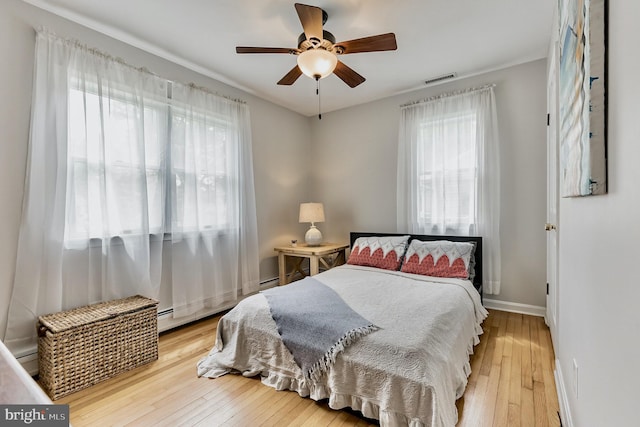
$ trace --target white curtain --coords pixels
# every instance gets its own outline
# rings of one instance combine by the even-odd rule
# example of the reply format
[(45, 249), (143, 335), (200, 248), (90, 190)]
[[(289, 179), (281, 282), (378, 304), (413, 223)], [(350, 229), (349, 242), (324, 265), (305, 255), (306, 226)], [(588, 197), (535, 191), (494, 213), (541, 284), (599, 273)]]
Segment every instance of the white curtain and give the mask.
[[(193, 98), (177, 101), (175, 107), (170, 100), (170, 82), (72, 41), (64, 40), (42, 30), (37, 35), (28, 165), (14, 284), (4, 342), (17, 356), (31, 350), (36, 343), (35, 326), (37, 316), (87, 304), (139, 294), (158, 299), (161, 282), (172, 285), (174, 302), (191, 309), (180, 309), (177, 314), (188, 314), (212, 301), (237, 299), (237, 290), (248, 293), (258, 289), (258, 259), (249, 122), (246, 104), (223, 99), (219, 104), (228, 106), (216, 113), (200, 111), (220, 105), (199, 105), (193, 109), (180, 102), (192, 102)], [(225, 158), (226, 187), (222, 191), (224, 195), (202, 202), (200, 186), (209, 179), (219, 179), (218, 171), (206, 170), (221, 143), (217, 140), (180, 140), (177, 122), (181, 119), (193, 122), (193, 110), (197, 117), (218, 117), (229, 128), (222, 140), (238, 152)], [(216, 203), (222, 198), (228, 203), (229, 228), (211, 233), (207, 226), (219, 221), (202, 219), (221, 209)], [(177, 147), (198, 147), (192, 157), (208, 165), (172, 165), (173, 155), (179, 156), (180, 148), (172, 149), (172, 136), (178, 140)], [(194, 223), (171, 215), (181, 211), (197, 211), (199, 229), (185, 230)], [(162, 276), (162, 263), (173, 262), (176, 283)], [(187, 272), (201, 271), (200, 289), (195, 291)], [(199, 246), (182, 249), (179, 241), (187, 233)], [(162, 245), (175, 226), (175, 235), (170, 245)], [(185, 192), (177, 191), (176, 182), (181, 180)], [(181, 96), (180, 85), (174, 84), (177, 97)], [(207, 94), (206, 99), (223, 98)], [(208, 274), (216, 276), (215, 286)]]
[(500, 290), (500, 242), (499, 237), (500, 199), (499, 146), (494, 90), (492, 85), (483, 88), (443, 95), (402, 107), (399, 132), (397, 213), (398, 231), (426, 234), (478, 235), (483, 237), (483, 291), (488, 294), (498, 294)]
[(172, 174), (175, 178), (171, 185), (172, 203), (171, 239), (173, 298), (174, 316), (181, 316), (237, 299), (238, 290), (245, 294), (257, 291), (259, 287), (257, 229), (252, 164), (249, 112), (246, 105), (219, 97), (192, 86), (174, 84), (172, 92), (171, 151)]

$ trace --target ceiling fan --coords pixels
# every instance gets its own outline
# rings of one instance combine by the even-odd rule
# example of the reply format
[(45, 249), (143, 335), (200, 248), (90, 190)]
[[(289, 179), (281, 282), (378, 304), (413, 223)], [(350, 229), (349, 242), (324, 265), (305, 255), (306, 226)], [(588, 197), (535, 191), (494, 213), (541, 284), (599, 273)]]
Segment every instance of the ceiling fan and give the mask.
[(279, 81), (277, 85), (292, 85), (303, 73), (317, 81), (333, 73), (348, 85), (353, 88), (364, 82), (365, 78), (339, 60), (337, 56), (355, 53), (396, 50), (397, 46), (394, 32), (345, 41), (336, 43), (335, 36), (322, 28), (328, 17), (324, 10), (318, 7), (295, 3), (296, 10), (304, 31), (298, 38), (298, 48), (255, 47), (239, 46), (235, 48), (238, 54), (257, 53), (283, 53), (297, 55), (297, 65), (292, 69)]

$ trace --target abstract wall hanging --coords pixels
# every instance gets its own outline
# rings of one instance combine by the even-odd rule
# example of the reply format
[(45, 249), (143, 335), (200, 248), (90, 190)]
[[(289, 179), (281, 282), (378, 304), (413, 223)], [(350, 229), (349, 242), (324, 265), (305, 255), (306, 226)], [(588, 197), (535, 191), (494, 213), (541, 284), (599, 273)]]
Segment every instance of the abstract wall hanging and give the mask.
[(607, 193), (607, 102), (606, 98), (607, 78), (607, 0), (559, 0), (560, 22), (559, 118), (560, 146), (560, 193), (562, 197), (570, 197), (603, 194)]

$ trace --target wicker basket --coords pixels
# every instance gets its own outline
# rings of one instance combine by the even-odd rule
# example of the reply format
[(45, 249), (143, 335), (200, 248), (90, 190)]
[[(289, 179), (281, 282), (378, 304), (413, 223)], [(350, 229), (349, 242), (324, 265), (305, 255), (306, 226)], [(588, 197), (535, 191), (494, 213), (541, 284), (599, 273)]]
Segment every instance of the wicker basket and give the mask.
[(38, 348), (39, 380), (42, 387), (53, 400), (82, 389), (157, 359), (158, 355), (157, 301), (140, 296), (133, 297), (96, 304), (38, 317)]

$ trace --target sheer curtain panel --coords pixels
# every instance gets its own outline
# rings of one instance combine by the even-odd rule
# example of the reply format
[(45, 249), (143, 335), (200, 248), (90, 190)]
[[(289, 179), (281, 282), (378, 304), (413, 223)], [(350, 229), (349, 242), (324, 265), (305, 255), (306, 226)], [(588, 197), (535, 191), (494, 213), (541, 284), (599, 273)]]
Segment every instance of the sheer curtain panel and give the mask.
[(172, 181), (171, 262), (174, 316), (179, 317), (235, 300), (239, 292), (245, 294), (257, 291), (259, 286), (257, 230), (252, 162), (249, 111), (246, 105), (214, 95), (196, 87), (173, 83), (171, 115), (171, 149)]
[(244, 103), (229, 100), (196, 88), (173, 83), (73, 41), (64, 40), (42, 29), (37, 35), (28, 166), (14, 282), (4, 343), (17, 355), (33, 351), (36, 342), (35, 325), (37, 316), (92, 303), (138, 294), (159, 299), (161, 286), (171, 286), (175, 317), (237, 299), (239, 293), (244, 294), (258, 290), (258, 253), (248, 108)]
[(483, 237), (484, 267), (484, 292), (488, 294), (498, 294), (500, 290), (500, 242), (499, 238), (500, 200), (499, 147), (495, 101), (493, 86), (442, 95), (402, 107), (399, 131), (397, 213), (398, 231), (427, 234), (479, 235)]

